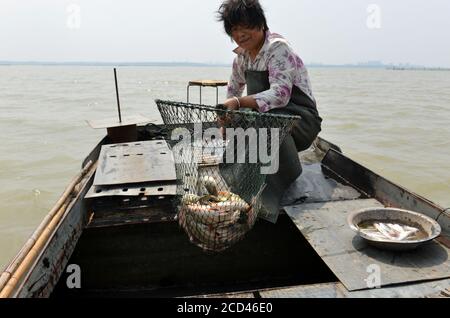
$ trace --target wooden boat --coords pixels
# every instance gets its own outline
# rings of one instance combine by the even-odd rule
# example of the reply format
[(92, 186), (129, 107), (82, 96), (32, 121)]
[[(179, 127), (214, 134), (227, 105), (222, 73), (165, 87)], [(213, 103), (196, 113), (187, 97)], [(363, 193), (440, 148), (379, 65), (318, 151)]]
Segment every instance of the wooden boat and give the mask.
[[(101, 146), (111, 143), (106, 136), (85, 159), (80, 173), (68, 187), (62, 197), (19, 253), (11, 262), (0, 277), (0, 297), (249, 297), (450, 297), (450, 269), (449, 250), (450, 216), (447, 211), (426, 199), (378, 175), (347, 157), (338, 147), (323, 139), (318, 139), (311, 151), (300, 154), (305, 168), (301, 183), (292, 190), (291, 201), (283, 210), (276, 225), (260, 220), (243, 241), (223, 253), (213, 255), (205, 253), (190, 242), (175, 220), (176, 212), (166, 197), (159, 196), (141, 208), (129, 208), (125, 199), (111, 200), (100, 209), (84, 198), (93, 183)], [(427, 246), (413, 252), (401, 253), (381, 251), (366, 245), (350, 232), (345, 222), (346, 215), (354, 210), (375, 206), (389, 206), (417, 211), (438, 221), (442, 228), (442, 235)], [(78, 268), (81, 287), (68, 284)], [(138, 126), (142, 141), (146, 127)]]

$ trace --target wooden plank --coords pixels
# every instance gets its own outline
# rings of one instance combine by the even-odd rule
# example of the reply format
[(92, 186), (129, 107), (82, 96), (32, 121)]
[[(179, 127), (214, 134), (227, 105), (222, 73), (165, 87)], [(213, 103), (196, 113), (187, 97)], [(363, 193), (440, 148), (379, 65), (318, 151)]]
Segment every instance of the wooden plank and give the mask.
[(339, 283), (327, 283), (325, 284), (318, 284), (302, 286), (298, 286), (287, 288), (275, 289), (271, 290), (259, 291), (260, 298), (345, 298), (345, 293), (338, 287), (343, 286)]
[(228, 84), (228, 82), (227, 81), (215, 80), (195, 80), (189, 82), (189, 86), (197, 86), (210, 87), (214, 87), (227, 86)]
[(348, 292), (341, 283), (336, 283), (318, 284), (277, 289), (259, 291), (260, 298), (347, 298), (410, 298), (433, 297), (447, 297), (447, 289), (450, 288), (450, 279), (405, 285), (403, 286), (388, 287), (361, 291)]
[(250, 299), (255, 298), (255, 294), (250, 292), (238, 292), (236, 293), (214, 294), (210, 294), (202, 295), (191, 297), (186, 297), (189, 298), (197, 298), (214, 299), (218, 298), (223, 299)]
[(380, 286), (385, 286), (404, 283), (440, 279), (450, 277), (450, 270), (449, 249), (435, 241), (417, 250), (410, 252), (401, 252), (382, 251), (370, 246), (350, 229), (346, 221), (348, 214), (356, 210), (372, 207), (382, 206), (379, 202), (373, 199), (361, 200), (306, 204), (295, 206), (285, 207), (286, 212), (293, 220), (302, 233), (328, 266), (349, 291), (368, 289), (370, 285), (371, 278), (375, 278), (370, 274), (379, 272)]

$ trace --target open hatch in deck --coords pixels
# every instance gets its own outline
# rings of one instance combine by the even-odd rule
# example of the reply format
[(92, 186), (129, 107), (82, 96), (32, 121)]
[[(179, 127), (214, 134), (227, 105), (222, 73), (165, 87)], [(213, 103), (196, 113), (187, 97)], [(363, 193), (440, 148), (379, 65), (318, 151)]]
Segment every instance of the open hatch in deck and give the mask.
[(258, 223), (245, 240), (225, 252), (214, 255), (209, 255), (190, 243), (186, 235), (175, 222), (156, 223), (91, 229), (85, 230), (72, 258), (69, 263), (78, 264), (82, 270), (82, 289), (72, 291), (67, 289), (65, 282), (68, 275), (64, 275), (52, 296), (101, 296), (151, 296), (156, 297), (167, 296), (172, 297), (234, 292), (329, 282), (337, 282), (336, 278), (297, 229), (287, 215), (282, 215), (276, 225), (263, 221)]

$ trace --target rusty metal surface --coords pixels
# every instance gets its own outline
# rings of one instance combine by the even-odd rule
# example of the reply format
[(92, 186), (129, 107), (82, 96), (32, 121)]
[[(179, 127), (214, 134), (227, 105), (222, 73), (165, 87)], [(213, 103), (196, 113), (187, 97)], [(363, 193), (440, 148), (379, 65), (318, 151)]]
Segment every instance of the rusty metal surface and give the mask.
[(148, 141), (109, 145), (103, 145), (99, 158), (99, 163), (96, 175), (94, 181), (94, 185), (109, 185), (128, 184), (176, 180), (176, 174), (173, 154), (165, 141), (157, 140), (159, 141)]
[(434, 241), (420, 249), (410, 252), (400, 252), (382, 251), (370, 246), (361, 238), (355, 235), (348, 225), (346, 219), (350, 212), (366, 208), (383, 207), (380, 203), (373, 199), (342, 201), (323, 203), (316, 203), (285, 207), (287, 213), (305, 237), (323, 260), (349, 291), (368, 289), (368, 279), (370, 279), (370, 270), (378, 270), (380, 274), (380, 285), (385, 286), (402, 283), (441, 279), (450, 277), (450, 270), (449, 249)]
[(148, 198), (144, 198), (149, 206), (144, 208), (127, 208), (123, 207), (119, 209), (118, 205), (112, 208), (96, 209), (89, 223), (86, 227), (87, 229), (96, 228), (100, 228), (140, 224), (175, 222), (176, 218), (176, 212), (172, 203), (169, 199)]

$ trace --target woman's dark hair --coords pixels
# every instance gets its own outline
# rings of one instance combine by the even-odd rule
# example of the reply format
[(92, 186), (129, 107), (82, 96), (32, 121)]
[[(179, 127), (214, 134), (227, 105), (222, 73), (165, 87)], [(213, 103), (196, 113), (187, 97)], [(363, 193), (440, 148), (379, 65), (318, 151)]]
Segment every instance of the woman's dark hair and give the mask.
[(243, 26), (251, 28), (262, 28), (266, 31), (269, 30), (264, 12), (258, 0), (227, 0), (223, 2), (218, 11), (218, 21), (224, 22), (224, 27), (227, 34), (231, 37), (232, 31), (233, 26)]

